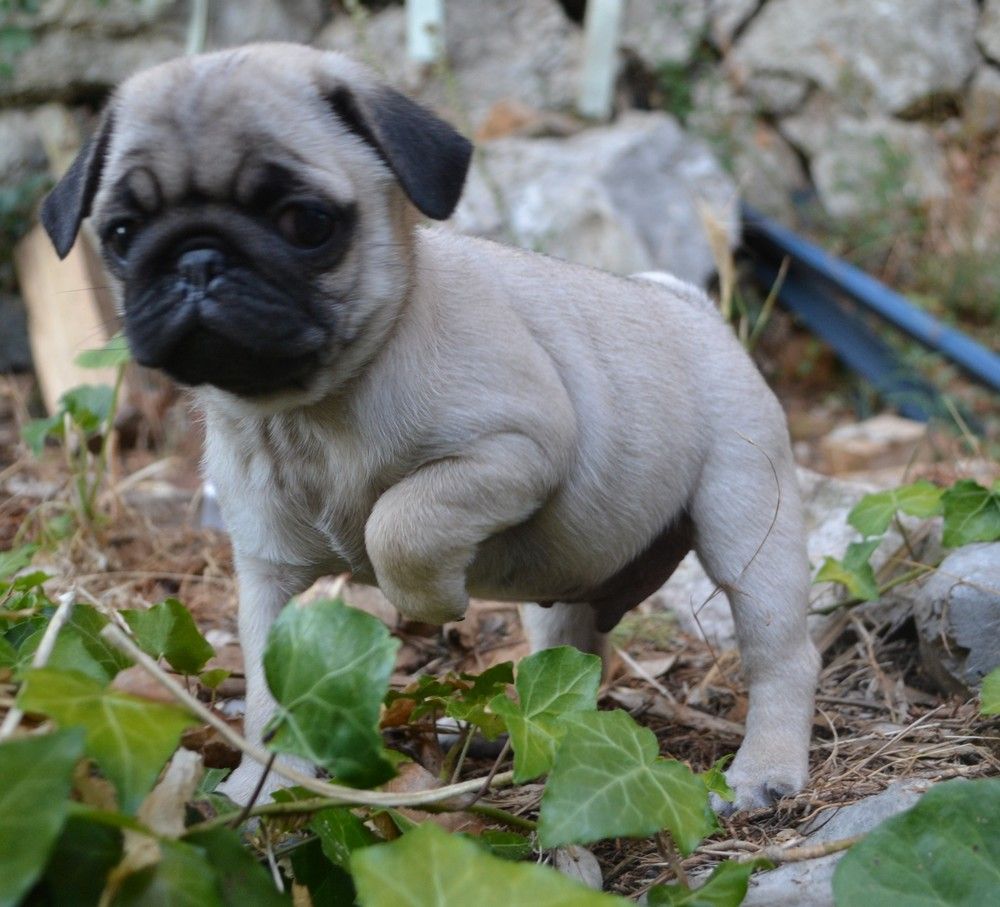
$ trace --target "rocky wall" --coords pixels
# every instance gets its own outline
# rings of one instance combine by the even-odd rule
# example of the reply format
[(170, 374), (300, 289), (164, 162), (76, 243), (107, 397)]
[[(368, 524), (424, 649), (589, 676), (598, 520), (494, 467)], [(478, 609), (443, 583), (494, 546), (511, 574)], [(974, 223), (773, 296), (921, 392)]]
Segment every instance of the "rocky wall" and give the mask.
[[(956, 166), (955, 147), (983, 149), (988, 164), (1000, 123), (1000, 0), (629, 0), (623, 32), (616, 119), (633, 107), (666, 111), (688, 134), (682, 143), (669, 126), (646, 123), (649, 136), (671, 136), (661, 160), (643, 159), (652, 180), (661, 170), (708, 189), (712, 197), (734, 196), (720, 216), (732, 237), (736, 193), (771, 214), (792, 221), (809, 201), (831, 218), (850, 220), (887, 204), (934, 205), (954, 195), (957, 180), (971, 199), (979, 249), (990, 247), (1000, 230), (1000, 175), (992, 165), (964, 173)], [(560, 168), (559, 157), (586, 162), (589, 158), (558, 146), (587, 125), (572, 116), (582, 50), (581, 3), (564, 0), (446, 0), (446, 64), (418, 70), (404, 56), (404, 10), (397, 3), (332, 3), (327, 0), (211, 0), (205, 45), (212, 49), (261, 39), (301, 41), (350, 52), (380, 69), (391, 81), (450, 116), (481, 141), (507, 141), (492, 154), (498, 168), (517, 173), (544, 149), (529, 143), (542, 137), (555, 156), (548, 167)], [(34, 177), (46, 170), (48, 103), (67, 104), (82, 130), (113, 85), (131, 71), (185, 52), (190, 24), (191, 0), (8, 0), (0, 7), (0, 243), (9, 243)], [(677, 269), (676, 260), (647, 251), (668, 247), (670, 238), (644, 236), (642, 254), (619, 254), (614, 261)], [(518, 240), (517, 231), (487, 211), (488, 225), (467, 210), (463, 222), (471, 230)], [(629, 214), (608, 236), (642, 236), (646, 227)], [(627, 176), (628, 155), (613, 166), (596, 163), (600, 181), (614, 169)], [(608, 238), (591, 233), (579, 252), (592, 261), (593, 248)], [(624, 195), (611, 187), (595, 204), (595, 210)], [(487, 209), (488, 176), (474, 209)], [(592, 223), (590, 209), (570, 223)], [(11, 288), (9, 273), (0, 275), (0, 290)], [(560, 240), (559, 253), (574, 256), (573, 248)], [(704, 265), (686, 275), (704, 280)], [(536, 247), (546, 244), (528, 227)]]

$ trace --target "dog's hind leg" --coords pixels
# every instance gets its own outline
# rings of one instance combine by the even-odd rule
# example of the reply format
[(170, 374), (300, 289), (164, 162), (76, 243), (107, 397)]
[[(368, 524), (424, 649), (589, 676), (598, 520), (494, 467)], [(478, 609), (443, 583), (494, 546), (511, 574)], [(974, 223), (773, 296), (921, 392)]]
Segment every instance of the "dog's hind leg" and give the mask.
[(754, 441), (739, 434), (717, 445), (704, 469), (691, 511), (695, 527), (695, 549), (710, 578), (729, 596), (749, 699), (745, 737), (726, 775), (737, 796), (733, 805), (715, 804), (722, 809), (755, 809), (802, 788), (808, 780), (808, 758), (819, 658), (808, 635), (806, 617), (810, 577), (801, 504), (793, 464), (782, 423), (780, 433), (775, 425), (759, 426)]
[(570, 604), (557, 602), (546, 606), (531, 604), (522, 605), (520, 609), (521, 621), (533, 653), (556, 646), (571, 645), (582, 651), (605, 656), (607, 635), (598, 631), (596, 626), (597, 614), (589, 604)]

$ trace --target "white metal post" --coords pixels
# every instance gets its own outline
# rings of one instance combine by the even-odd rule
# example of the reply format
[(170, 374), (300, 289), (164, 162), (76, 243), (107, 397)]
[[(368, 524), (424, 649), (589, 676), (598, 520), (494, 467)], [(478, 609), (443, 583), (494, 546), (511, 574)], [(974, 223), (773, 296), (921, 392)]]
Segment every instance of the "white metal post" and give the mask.
[(407, 53), (410, 60), (420, 64), (432, 63), (442, 58), (444, 47), (444, 0), (406, 0), (406, 21)]
[(578, 103), (578, 110), (584, 116), (599, 119), (607, 119), (611, 114), (615, 79), (617, 68), (619, 39), (625, 0), (587, 0), (584, 28), (584, 59)]

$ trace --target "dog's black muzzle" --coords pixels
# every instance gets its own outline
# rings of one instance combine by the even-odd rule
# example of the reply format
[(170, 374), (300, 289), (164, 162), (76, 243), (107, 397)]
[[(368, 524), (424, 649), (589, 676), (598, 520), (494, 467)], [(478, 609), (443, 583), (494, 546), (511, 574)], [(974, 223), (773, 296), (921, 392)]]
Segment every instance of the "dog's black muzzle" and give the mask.
[(332, 337), (331, 316), (313, 305), (315, 295), (302, 266), (281, 249), (269, 248), (253, 230), (234, 236), (215, 231), (192, 233), (175, 229), (161, 231), (131, 257), (129, 271), (125, 276), (125, 331), (135, 358), (141, 364), (164, 371), (180, 383), (193, 386), (209, 384), (238, 395), (253, 397), (306, 387)]

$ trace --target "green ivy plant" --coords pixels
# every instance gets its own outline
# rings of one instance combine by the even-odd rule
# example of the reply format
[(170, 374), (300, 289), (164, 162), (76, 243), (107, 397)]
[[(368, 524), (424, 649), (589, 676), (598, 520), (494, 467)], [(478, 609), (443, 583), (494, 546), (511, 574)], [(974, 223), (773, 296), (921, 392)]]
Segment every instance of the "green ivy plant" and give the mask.
[(902, 514), (923, 519), (942, 517), (942, 544), (951, 549), (975, 542), (1000, 541), (1000, 479), (988, 488), (971, 479), (960, 479), (947, 489), (924, 480), (864, 496), (848, 514), (847, 520), (861, 535), (861, 539), (850, 544), (842, 558), (826, 557), (815, 577), (815, 582), (836, 582), (848, 592), (847, 600), (835, 606), (875, 600), (894, 586), (913, 580), (933, 569), (934, 564), (918, 565), (882, 584), (877, 581), (870, 559), (883, 542), (891, 524)]
[(98, 521), (97, 498), (103, 486), (109, 463), (111, 437), (119, 405), (125, 369), (132, 356), (121, 334), (114, 336), (102, 349), (84, 351), (75, 360), (78, 366), (96, 369), (115, 368), (115, 385), (84, 385), (72, 389), (61, 396), (56, 412), (48, 417), (31, 421), (22, 428), (22, 438), (37, 457), (41, 454), (47, 440), (53, 439), (62, 443), (65, 450), (75, 492), (75, 512), (81, 524), (92, 525)]
[[(489, 901), (501, 890), (508, 905), (628, 903), (618, 896), (592, 891), (538, 862), (538, 853), (615, 838), (662, 836), (670, 851), (687, 856), (718, 828), (708, 795), (731, 796), (719, 764), (703, 774), (660, 754), (656, 737), (624, 711), (599, 711), (600, 660), (564, 646), (477, 673), (422, 677), (404, 690), (388, 690), (399, 644), (380, 621), (335, 599), (290, 603), (272, 627), (264, 657), (265, 674), (277, 707), (260, 760), (286, 752), (327, 771), (334, 785), (305, 777), (245, 810), (213, 791), (223, 775), (215, 769), (179, 785), (174, 768), (183, 732), (213, 715), (180, 687), (171, 687), (176, 703), (151, 702), (114, 688), (116, 675), (136, 661), (170, 687), (161, 665), (212, 693), (227, 672), (206, 667), (214, 653), (183, 604), (175, 599), (112, 615), (93, 605), (50, 600), (46, 572), (30, 567), (39, 547), (30, 543), (0, 554), (0, 679), (15, 691), (14, 707), (0, 728), (0, 777), (17, 779), (0, 790), (0, 905), (188, 903), (214, 905), (290, 904), (308, 894), (312, 904), (411, 905), (442, 907)], [(939, 905), (966, 904), (994, 884), (1000, 860), (995, 852), (998, 780), (942, 784), (909, 812), (886, 823), (853, 847), (838, 869), (833, 892), (839, 907), (858, 903), (858, 891), (872, 891), (865, 903), (916, 904), (927, 886), (942, 888)], [(898, 514), (943, 518), (945, 545), (1000, 538), (1000, 482), (988, 489), (965, 479), (946, 489), (922, 482), (864, 497), (848, 517), (862, 536), (838, 562), (828, 558), (817, 578), (839, 581), (860, 601), (881, 594), (869, 560)], [(100, 437), (99, 455), (74, 461), (81, 516), (94, 518), (127, 349), (120, 340), (83, 358), (86, 364), (119, 368), (116, 388), (83, 388), (65, 396), (58, 416), (29, 426), (25, 435), (39, 447), (50, 437), (88, 451)], [(387, 745), (386, 728), (425, 730), (443, 716), (458, 722), (461, 733), (445, 762), (440, 791), (403, 796), (378, 790), (408, 759)], [(771, 868), (764, 859), (721, 862), (699, 886), (680, 881), (651, 887), (648, 904), (737, 907), (753, 873)], [(493, 740), (506, 733), (514, 770), (460, 782), (467, 745), (474, 732)], [(521, 784), (541, 780), (545, 783), (537, 821), (477, 800), (491, 784)], [(455, 835), (405, 816), (395, 807), (418, 804), (430, 813), (458, 809), (496, 826), (477, 836)], [(982, 713), (1000, 715), (1000, 669), (984, 679)], [(905, 892), (893, 888), (895, 874), (906, 880)], [(961, 883), (944, 883), (950, 873), (961, 873)]]

